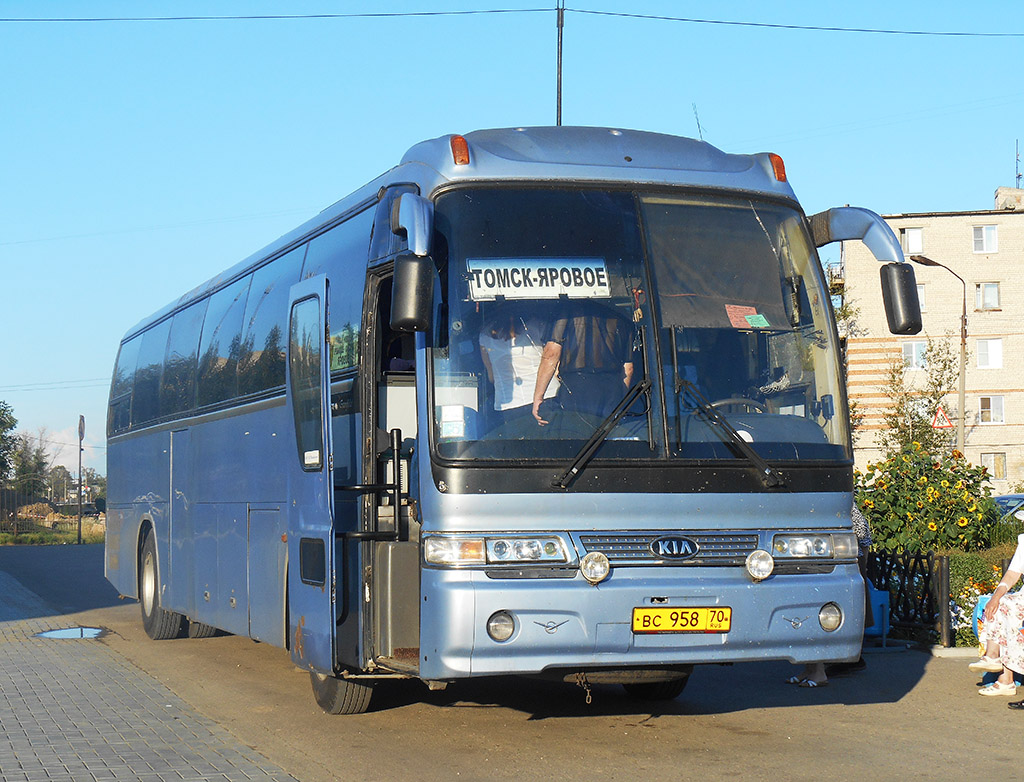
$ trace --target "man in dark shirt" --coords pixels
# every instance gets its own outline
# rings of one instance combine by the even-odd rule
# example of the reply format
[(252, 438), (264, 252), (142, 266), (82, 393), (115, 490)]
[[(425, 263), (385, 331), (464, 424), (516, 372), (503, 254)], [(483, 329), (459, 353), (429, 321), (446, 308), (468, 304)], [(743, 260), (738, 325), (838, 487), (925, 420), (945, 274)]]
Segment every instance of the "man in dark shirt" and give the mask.
[(540, 409), (546, 389), (557, 371), (561, 383), (556, 399), (563, 411), (581, 413), (604, 419), (622, 399), (630, 385), (633, 373), (632, 352), (633, 325), (610, 309), (591, 303), (581, 303), (574, 315), (565, 314), (554, 321), (546, 336), (534, 393), (533, 416), (542, 427), (550, 422), (543, 417)]

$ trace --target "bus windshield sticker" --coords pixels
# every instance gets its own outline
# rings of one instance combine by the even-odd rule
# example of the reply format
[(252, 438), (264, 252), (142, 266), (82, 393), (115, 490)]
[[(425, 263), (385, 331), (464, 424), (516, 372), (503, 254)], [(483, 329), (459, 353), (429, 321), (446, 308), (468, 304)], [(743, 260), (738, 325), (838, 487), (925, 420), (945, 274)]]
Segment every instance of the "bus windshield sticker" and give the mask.
[(763, 318), (763, 316), (759, 316), (755, 307), (738, 305), (734, 305), (726, 304), (725, 309), (730, 322), (733, 327), (741, 329), (747, 329), (760, 324), (756, 324), (750, 321), (750, 318)]
[(490, 259), (467, 259), (471, 301), (489, 301), (501, 296), (507, 299), (556, 299), (563, 294), (571, 298), (610, 298), (611, 292), (605, 260), (601, 258), (554, 259), (550, 258), (494, 258)]

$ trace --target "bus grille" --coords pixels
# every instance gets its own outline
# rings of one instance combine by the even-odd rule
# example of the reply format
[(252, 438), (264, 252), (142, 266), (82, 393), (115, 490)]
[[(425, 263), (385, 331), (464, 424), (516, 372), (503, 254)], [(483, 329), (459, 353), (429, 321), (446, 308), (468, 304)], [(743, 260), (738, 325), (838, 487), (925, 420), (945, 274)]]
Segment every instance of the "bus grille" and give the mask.
[[(728, 566), (743, 565), (748, 554), (756, 549), (758, 544), (758, 533), (677, 532), (661, 531), (655, 532), (595, 534), (582, 534), (579, 539), (586, 552), (603, 552), (614, 566), (662, 564), (684, 566)], [(650, 546), (658, 538), (674, 534), (683, 536), (697, 543), (698, 553), (694, 557), (683, 560), (674, 560), (657, 557)]]

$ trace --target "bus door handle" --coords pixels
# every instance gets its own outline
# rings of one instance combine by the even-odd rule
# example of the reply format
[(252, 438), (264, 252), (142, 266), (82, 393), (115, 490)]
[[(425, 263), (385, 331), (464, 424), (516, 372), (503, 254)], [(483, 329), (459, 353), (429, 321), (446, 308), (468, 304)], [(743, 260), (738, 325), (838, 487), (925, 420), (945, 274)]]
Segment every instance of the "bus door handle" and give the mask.
[(392, 533), (373, 530), (360, 530), (341, 533), (343, 537), (358, 540), (409, 541), (409, 527), (408, 518), (403, 516), (401, 509), (403, 500), (401, 466), (401, 430), (396, 428), (390, 432), (392, 458), (392, 479), (391, 483), (369, 484), (358, 484), (335, 486), (337, 491), (352, 491), (360, 494), (390, 492), (395, 516), (395, 529)]

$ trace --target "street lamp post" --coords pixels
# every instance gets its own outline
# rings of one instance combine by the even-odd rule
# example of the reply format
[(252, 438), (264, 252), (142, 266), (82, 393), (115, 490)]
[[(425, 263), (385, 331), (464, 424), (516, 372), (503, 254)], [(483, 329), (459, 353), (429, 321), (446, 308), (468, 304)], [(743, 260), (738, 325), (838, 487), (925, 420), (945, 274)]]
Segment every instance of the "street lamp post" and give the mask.
[(954, 275), (961, 283), (963, 287), (959, 369), (959, 412), (957, 424), (957, 450), (963, 455), (965, 446), (965, 425), (966, 407), (965, 394), (967, 334), (966, 283), (962, 277), (947, 266), (922, 255), (912, 255), (909, 260), (922, 265), (942, 268)]

